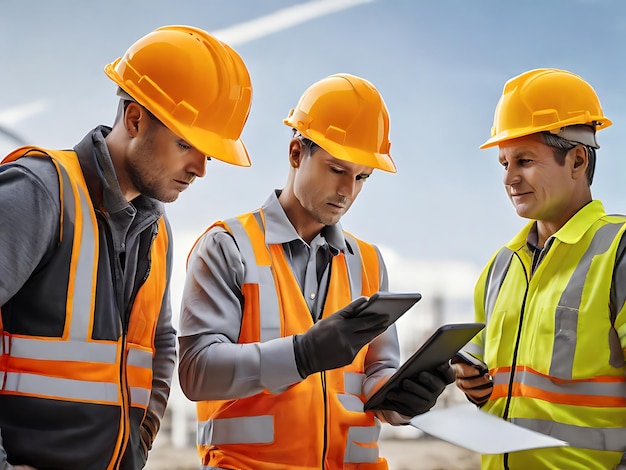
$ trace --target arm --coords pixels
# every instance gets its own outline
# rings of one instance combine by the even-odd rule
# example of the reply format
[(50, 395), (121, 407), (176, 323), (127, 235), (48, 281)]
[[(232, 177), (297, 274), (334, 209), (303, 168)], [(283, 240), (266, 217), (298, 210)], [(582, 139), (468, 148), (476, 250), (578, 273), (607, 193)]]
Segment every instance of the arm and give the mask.
[(166, 273), (167, 281), (157, 325), (154, 340), (155, 353), (152, 367), (153, 371), (152, 390), (148, 407), (141, 429), (141, 437), (146, 455), (151, 448), (160, 426), (161, 420), (164, 415), (170, 391), (172, 377), (175, 369), (176, 355), (176, 331), (172, 324), (172, 318), (170, 292), (170, 284), (172, 268), (172, 253), (173, 239), (169, 224), (166, 219), (167, 235), (170, 242), (168, 246), (166, 266)]
[(296, 367), (293, 346), (293, 337), (278, 338), (270, 341), (245, 344), (237, 344), (242, 320), (243, 298), (241, 291), (244, 269), (240, 254), (233, 238), (221, 228), (213, 228), (200, 239), (190, 255), (182, 300), (179, 341), (180, 351), (179, 378), (183, 392), (191, 401), (242, 398), (266, 390), (277, 392), (292, 384), (302, 380)]
[[(24, 157), (17, 162), (0, 166), (0, 198), (3, 202), (0, 206), (0, 248), (0, 308), (14, 296), (28, 279), (48, 252), (52, 251), (58, 243), (60, 208), (58, 177), (55, 168), (49, 159), (40, 157)], [(26, 465), (13, 466), (8, 463), (7, 456), (0, 436), (0, 469), (35, 469)]]
[(58, 242), (60, 209), (58, 178), (55, 168), (49, 159), (40, 157), (24, 157), (17, 163), (3, 164), (0, 168), (0, 218), (2, 222), (0, 230), (0, 306), (4, 305), (25, 283), (47, 253), (53, 250)]

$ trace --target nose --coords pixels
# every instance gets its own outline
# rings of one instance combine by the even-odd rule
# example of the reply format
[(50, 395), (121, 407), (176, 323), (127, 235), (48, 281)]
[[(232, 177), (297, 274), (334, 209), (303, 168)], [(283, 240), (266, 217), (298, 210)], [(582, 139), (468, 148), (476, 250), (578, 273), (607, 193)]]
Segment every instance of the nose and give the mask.
[(187, 167), (187, 171), (195, 175), (195, 177), (201, 178), (205, 176), (206, 172), (206, 165), (208, 157), (202, 153), (194, 149), (193, 153), (190, 157), (189, 162)]
[(346, 177), (342, 178), (341, 183), (338, 188), (337, 193), (341, 196), (349, 199), (354, 201), (355, 196), (358, 194), (357, 183), (356, 179), (350, 175), (346, 175)]
[(520, 176), (510, 164), (508, 167), (504, 169), (503, 178), (503, 183), (508, 186), (516, 184), (520, 182), (521, 181), (521, 177)]

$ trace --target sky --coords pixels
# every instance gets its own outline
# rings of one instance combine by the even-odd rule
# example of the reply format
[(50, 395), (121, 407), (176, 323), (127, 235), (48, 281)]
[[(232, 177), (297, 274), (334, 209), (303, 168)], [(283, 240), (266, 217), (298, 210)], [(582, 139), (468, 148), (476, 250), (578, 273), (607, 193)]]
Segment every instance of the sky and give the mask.
[(610, 213), (626, 212), (626, 191), (622, 190), (626, 164), (622, 135), (626, 135), (626, 69), (621, 51), (626, 50), (626, 2), (619, 0), (436, 0), (229, 0), (110, 0), (104, 3), (75, 0), (0, 0), (0, 125), (15, 136), (0, 135), (0, 153), (7, 153), (19, 140), (44, 147), (69, 149), (98, 124), (112, 124), (117, 105), (116, 86), (103, 73), (104, 66), (122, 55), (133, 42), (161, 25), (186, 23), (212, 32), (232, 45), (249, 67), (253, 89), (253, 105), (242, 137), (252, 158), (252, 168), (235, 167), (215, 160), (208, 163), (207, 174), (166, 208), (174, 230), (176, 259), (173, 283), (173, 314), (178, 315), (186, 255), (194, 240), (214, 221), (260, 207), (272, 190), (283, 186), (287, 176), (290, 129), (281, 122), (308, 86), (330, 74), (346, 72), (371, 80), (383, 95), (391, 116), (391, 153), (399, 171), (395, 175), (376, 170), (342, 222), (343, 228), (381, 247), (389, 269), (391, 290), (423, 292), (422, 305), (443, 297), (450, 315), (436, 322), (463, 316), (470, 321), (472, 285), (488, 258), (523, 226), (505, 194), (496, 149), (479, 150), (478, 146), (489, 137), (495, 106), (508, 79), (527, 70), (542, 67), (564, 68), (580, 75), (594, 87), (613, 126), (599, 133), (600, 148), (593, 193)]

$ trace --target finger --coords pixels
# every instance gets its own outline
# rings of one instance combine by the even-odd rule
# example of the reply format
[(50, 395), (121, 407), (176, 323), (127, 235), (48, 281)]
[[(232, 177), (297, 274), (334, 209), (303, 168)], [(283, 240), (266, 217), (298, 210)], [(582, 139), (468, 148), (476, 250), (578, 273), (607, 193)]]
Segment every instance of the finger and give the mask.
[(481, 377), (482, 375), (476, 368), (470, 365), (463, 363), (454, 363), (450, 365), (454, 371), (457, 379), (461, 378), (465, 379), (468, 378), (472, 378)]

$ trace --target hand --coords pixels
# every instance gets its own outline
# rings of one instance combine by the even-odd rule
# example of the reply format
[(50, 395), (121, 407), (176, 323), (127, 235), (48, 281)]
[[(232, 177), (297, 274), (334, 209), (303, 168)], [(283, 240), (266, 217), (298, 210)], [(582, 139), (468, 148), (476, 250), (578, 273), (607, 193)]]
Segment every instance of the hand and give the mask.
[(384, 312), (371, 312), (364, 314), (359, 314), (359, 309), (366, 301), (366, 297), (359, 297), (342, 309), (323, 319), (314, 324), (309, 330), (302, 334), (294, 336), (294, 349), (297, 367), (300, 375), (304, 378), (313, 373), (338, 368), (350, 364), (362, 348), (387, 329), (389, 321), (388, 315)]
[(453, 359), (451, 362), (451, 366), (455, 372), (456, 378), (455, 382), (457, 387), (465, 394), (469, 401), (480, 407), (484, 405), (488, 400), (493, 390), (493, 383), (492, 378), (488, 372), (482, 374), (473, 366), (461, 362), (457, 362)]
[(438, 398), (444, 390), (446, 386), (454, 381), (454, 374), (449, 365), (445, 363), (430, 371), (422, 371), (416, 378), (404, 379), (401, 383), (401, 388), (396, 388), (387, 393), (383, 401), (376, 409), (395, 411), (404, 417), (408, 421), (415, 416), (422, 414), (430, 410), (435, 404)]

